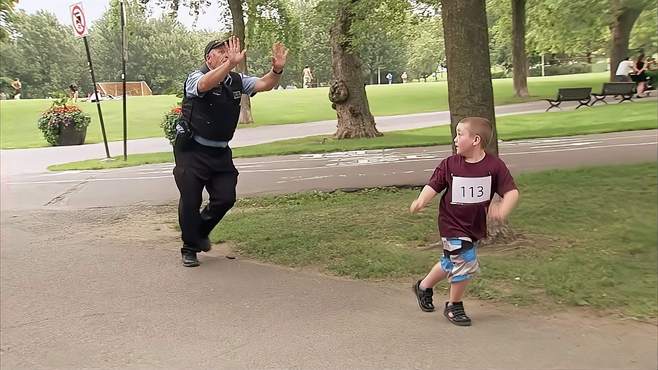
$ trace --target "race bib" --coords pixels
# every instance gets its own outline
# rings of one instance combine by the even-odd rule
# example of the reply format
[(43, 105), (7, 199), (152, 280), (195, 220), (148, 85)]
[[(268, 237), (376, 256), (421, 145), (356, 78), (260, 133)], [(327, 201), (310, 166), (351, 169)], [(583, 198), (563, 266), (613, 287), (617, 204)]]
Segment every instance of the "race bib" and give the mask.
[(491, 192), (491, 176), (481, 177), (466, 177), (452, 176), (452, 204), (475, 204), (485, 202), (490, 200)]

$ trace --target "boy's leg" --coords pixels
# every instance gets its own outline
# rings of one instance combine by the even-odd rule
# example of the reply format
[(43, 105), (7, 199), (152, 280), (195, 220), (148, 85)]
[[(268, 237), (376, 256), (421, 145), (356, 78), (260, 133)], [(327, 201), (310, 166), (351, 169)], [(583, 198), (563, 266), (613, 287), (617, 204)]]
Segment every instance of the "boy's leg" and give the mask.
[(452, 323), (459, 326), (471, 326), (471, 319), (466, 314), (462, 300), (467, 286), (470, 280), (462, 280), (457, 282), (453, 282), (450, 284), (449, 301), (445, 303), (444, 316)]
[(461, 302), (465, 292), (466, 288), (470, 281), (471, 280), (465, 280), (463, 281), (457, 282), (450, 284), (449, 297), (449, 303), (460, 302)]
[(433, 288), (438, 282), (446, 278), (448, 274), (448, 272), (442, 269), (441, 262), (435, 264), (431, 270), (421, 282), (420, 281), (419, 288), (424, 289)]
[(446, 261), (443, 258), (442, 261), (436, 264), (427, 275), (424, 279), (417, 281), (412, 287), (417, 299), (420, 309), (425, 312), (433, 312), (435, 308), (433, 304), (433, 286), (448, 275), (449, 268), (442, 266), (442, 262), (445, 266)]
[(471, 319), (466, 315), (462, 299), (466, 289), (473, 275), (479, 271), (479, 264), (477, 258), (476, 247), (462, 251), (459, 255), (451, 256), (453, 264), (453, 269), (450, 278), (450, 296), (449, 301), (445, 303), (444, 316), (451, 322), (456, 325), (463, 326), (471, 326)]

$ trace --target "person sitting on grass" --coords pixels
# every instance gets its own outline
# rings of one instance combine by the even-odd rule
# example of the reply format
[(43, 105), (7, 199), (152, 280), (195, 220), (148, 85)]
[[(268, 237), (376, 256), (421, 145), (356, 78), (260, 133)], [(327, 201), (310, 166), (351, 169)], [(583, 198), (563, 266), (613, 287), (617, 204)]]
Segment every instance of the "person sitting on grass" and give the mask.
[[(438, 194), (445, 190), (440, 200), (438, 221), (443, 247), (443, 254), (440, 260), (422, 280), (418, 280), (412, 287), (422, 311), (429, 312), (435, 311), (432, 299), (434, 286), (444, 278), (448, 278), (450, 285), (449, 300), (445, 303), (444, 315), (451, 323), (461, 326), (471, 326), (471, 320), (466, 314), (462, 300), (466, 288), (473, 275), (480, 270), (477, 255), (478, 242), (486, 237), (487, 229), (487, 214), (493, 219), (503, 221), (518, 202), (519, 193), (513, 178), (504, 162), (500, 158), (486, 153), (485, 149), (492, 137), (492, 128), (488, 119), (477, 117), (467, 117), (458, 123), (454, 140), (456, 154), (444, 159), (434, 171), (428, 183), (409, 207), (412, 214), (419, 212)], [(495, 192), (502, 197), (502, 202), (490, 203)]]

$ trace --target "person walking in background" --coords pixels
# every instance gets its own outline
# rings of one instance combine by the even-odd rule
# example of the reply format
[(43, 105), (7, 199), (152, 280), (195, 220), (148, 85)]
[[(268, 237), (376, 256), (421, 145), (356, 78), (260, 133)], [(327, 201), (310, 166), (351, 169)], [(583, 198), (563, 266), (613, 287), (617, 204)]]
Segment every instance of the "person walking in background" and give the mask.
[(69, 98), (75, 102), (77, 102), (78, 96), (79, 98), (79, 93), (78, 88), (76, 84), (73, 84), (69, 85)]
[(655, 90), (658, 86), (658, 64), (654, 57), (648, 57), (646, 65), (646, 70), (645, 72), (647, 76), (647, 84), (645, 92), (648, 94), (648, 90)]
[(303, 82), (302, 87), (305, 88), (310, 88), (313, 79), (313, 75), (311, 69), (308, 65), (306, 65), (303, 70)]
[(392, 84), (393, 75), (390, 72), (385, 76), (388, 81), (389, 86), (391, 84)]
[(405, 70), (401, 75), (402, 83), (405, 84), (407, 83), (408, 76)]

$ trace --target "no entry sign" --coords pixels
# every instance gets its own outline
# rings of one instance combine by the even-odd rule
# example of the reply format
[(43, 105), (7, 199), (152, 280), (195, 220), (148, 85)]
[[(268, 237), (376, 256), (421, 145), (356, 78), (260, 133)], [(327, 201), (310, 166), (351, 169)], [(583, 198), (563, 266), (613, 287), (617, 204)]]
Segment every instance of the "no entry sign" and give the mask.
[(74, 4), (70, 6), (70, 12), (72, 19), (73, 27), (74, 31), (74, 35), (78, 37), (85, 37), (88, 33), (88, 26), (84, 11), (83, 4), (80, 2)]

